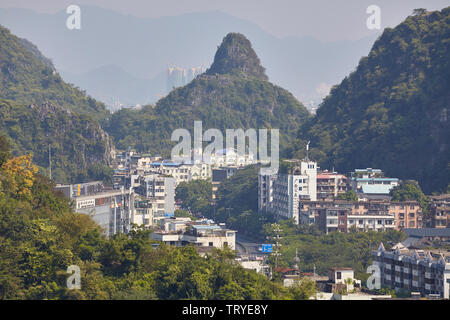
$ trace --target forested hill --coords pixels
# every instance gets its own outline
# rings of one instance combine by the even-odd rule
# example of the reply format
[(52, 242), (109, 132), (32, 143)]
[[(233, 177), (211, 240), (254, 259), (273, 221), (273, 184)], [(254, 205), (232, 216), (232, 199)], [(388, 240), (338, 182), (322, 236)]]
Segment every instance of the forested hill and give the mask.
[(52, 165), (53, 173), (52, 177), (57, 183), (78, 182), (85, 181), (89, 179), (101, 179), (109, 175), (110, 170), (107, 166), (111, 160), (114, 150), (111, 140), (101, 127), (98, 120), (104, 120), (109, 113), (102, 104), (87, 96), (82, 92), (63, 81), (56, 72), (50, 60), (42, 55), (36, 46), (24, 39), (20, 39), (11, 34), (9, 30), (0, 26), (0, 135), (6, 136), (12, 148), (13, 155), (17, 156), (29, 153), (33, 154), (35, 163), (39, 166), (42, 174), (46, 174), (49, 167), (49, 145), (52, 151)]
[(402, 23), (393, 29), (387, 28), (373, 46), (368, 56), (361, 59), (357, 69), (331, 90), (330, 94), (321, 105), (315, 117), (301, 128), (296, 142), (292, 146), (291, 156), (299, 156), (306, 141), (311, 140), (311, 158), (318, 160), (322, 168), (334, 168), (342, 172), (348, 172), (355, 168), (375, 167), (383, 169), (387, 175), (402, 178), (418, 179), (425, 192), (445, 191), (450, 181), (450, 41), (450, 6), (442, 11), (428, 12), (424, 10), (417, 10)]
[(64, 82), (52, 65), (50, 60), (44, 57), (35, 46), (28, 41), (15, 36), (7, 29), (0, 25), (0, 98), (26, 104), (50, 102), (71, 110), (79, 114), (83, 114), (98, 120), (106, 117), (109, 113), (106, 109), (104, 105), (87, 96), (79, 90)]
[(302, 123), (309, 117), (309, 113), (303, 105), (299, 102), (287, 91), (269, 82), (257, 56), (251, 46), (250, 41), (240, 34), (230, 33), (224, 39), (218, 49), (212, 66), (206, 73), (199, 76), (187, 85), (174, 90), (167, 96), (158, 101), (157, 106), (146, 106), (139, 110), (124, 109), (114, 114), (106, 130), (115, 138), (116, 147), (124, 149), (131, 145), (140, 151), (161, 152), (166, 155), (170, 155), (170, 150), (176, 144), (170, 141), (171, 132), (178, 128), (185, 128), (191, 131), (195, 120), (201, 120), (203, 124), (203, 130), (210, 128), (219, 128), (225, 136), (225, 129), (272, 128), (280, 129), (280, 149), (286, 146), (292, 139)]

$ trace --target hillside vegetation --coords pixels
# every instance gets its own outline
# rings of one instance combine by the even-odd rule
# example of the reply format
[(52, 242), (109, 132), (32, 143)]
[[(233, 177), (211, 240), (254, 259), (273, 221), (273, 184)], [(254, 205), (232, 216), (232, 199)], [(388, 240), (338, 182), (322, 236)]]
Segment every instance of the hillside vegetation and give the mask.
[(418, 10), (394, 29), (386, 28), (381, 36), (374, 44), (368, 56), (361, 59), (357, 69), (331, 90), (330, 94), (317, 111), (317, 115), (300, 129), (297, 140), (291, 146), (291, 156), (304, 156), (303, 148), (307, 141), (311, 140), (310, 157), (319, 162), (322, 168), (334, 168), (341, 172), (349, 172), (355, 168), (382, 168), (388, 176), (418, 180), (425, 192), (445, 191), (450, 181), (450, 116), (449, 112), (450, 90), (450, 7), (441, 11), (429, 12)]
[(194, 121), (198, 120), (202, 121), (203, 129), (216, 128), (222, 131), (225, 137), (225, 129), (271, 128), (280, 129), (280, 150), (286, 147), (297, 130), (308, 119), (309, 114), (305, 107), (299, 102), (287, 91), (267, 81), (267, 78), (256, 54), (253, 50), (249, 41), (241, 34), (230, 33), (224, 39), (218, 49), (211, 67), (206, 73), (199, 76), (186, 86), (174, 90), (167, 96), (158, 101), (156, 106), (145, 106), (140, 110), (125, 109), (113, 114), (106, 129), (114, 138), (117, 148), (124, 149), (130, 146), (134, 147), (139, 151), (160, 152), (165, 155), (170, 155), (170, 150), (176, 144), (170, 141), (171, 133), (178, 128), (184, 128), (193, 131)]

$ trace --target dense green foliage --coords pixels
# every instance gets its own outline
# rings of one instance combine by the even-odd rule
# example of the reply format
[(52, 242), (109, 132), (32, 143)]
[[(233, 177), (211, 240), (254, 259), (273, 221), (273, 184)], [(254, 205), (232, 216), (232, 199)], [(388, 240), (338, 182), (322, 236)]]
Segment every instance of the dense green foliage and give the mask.
[(292, 149), (291, 155), (299, 157), (303, 155), (303, 147), (307, 141), (311, 139), (310, 157), (318, 161), (323, 168), (335, 167), (339, 172), (349, 172), (356, 168), (382, 168), (388, 176), (417, 180), (427, 193), (434, 191), (445, 191), (450, 180), (450, 153), (449, 140), (450, 134), (448, 102), (450, 98), (450, 6), (439, 12), (418, 12), (393, 29), (387, 27), (373, 46), (368, 56), (361, 59), (357, 69), (331, 90), (330, 94), (320, 106), (314, 119), (302, 127)]
[(211, 210), (212, 192), (212, 185), (210, 180), (194, 180), (189, 182), (182, 182), (177, 186), (176, 191), (176, 199), (182, 201), (183, 207), (189, 210), (195, 214), (199, 213), (203, 215)]
[[(53, 183), (46, 178), (36, 174), (29, 157), (6, 158), (0, 169), (0, 299), (306, 299), (314, 292), (308, 282), (297, 288), (287, 289), (276, 283), (270, 281), (264, 276), (242, 268), (234, 262), (234, 253), (229, 250), (216, 250), (204, 257), (198, 255), (194, 247), (171, 247), (162, 244), (155, 249), (149, 239), (150, 231), (137, 227), (128, 235), (118, 234), (108, 239), (101, 235), (99, 228), (89, 216), (75, 213), (71, 210), (68, 201), (60, 194), (53, 193)], [(71, 265), (78, 265), (81, 271), (81, 290), (67, 290), (67, 267)], [(1, 139), (0, 154), (8, 154), (7, 144)]]
[[(213, 66), (223, 60), (231, 61), (236, 58), (234, 54), (224, 56), (228, 52), (238, 52), (238, 56), (242, 58), (242, 54), (248, 54), (246, 62), (225, 63), (220, 69), (220, 74), (210, 74), (206, 73), (199, 76), (186, 86), (174, 90), (167, 96), (159, 100), (156, 106), (145, 106), (140, 110), (124, 109), (113, 114), (106, 130), (114, 137), (117, 148), (125, 149), (129, 146), (135, 147), (139, 151), (148, 151), (169, 156), (172, 148), (177, 142), (170, 142), (171, 134), (175, 129), (184, 128), (193, 133), (194, 121), (202, 121), (203, 131), (212, 128), (218, 128), (225, 137), (226, 129), (272, 128), (280, 129), (280, 150), (287, 146), (292, 137), (304, 121), (309, 117), (309, 113), (304, 106), (295, 99), (293, 95), (263, 79), (254, 77), (246, 73), (247, 69), (238, 69), (250, 65), (259, 65), (259, 61), (256, 56), (248, 41), (242, 41), (242, 37), (234, 34), (227, 36), (218, 50), (219, 57), (215, 61)], [(234, 42), (233, 37), (239, 38)]]
[(409, 201), (414, 200), (418, 202), (421, 208), (424, 215), (423, 218), (428, 219), (430, 201), (424, 194), (416, 181), (406, 181), (390, 190), (390, 196), (392, 197), (391, 201)]
[(65, 83), (56, 72), (50, 60), (44, 57), (34, 45), (24, 39), (20, 39), (10, 33), (9, 30), (0, 26), (0, 135), (6, 135), (11, 145), (13, 154), (18, 155), (32, 152), (42, 174), (48, 175), (49, 159), (49, 144), (52, 150), (52, 178), (59, 183), (78, 182), (89, 180), (104, 179), (109, 180), (111, 176), (110, 170), (107, 166), (111, 159), (112, 144), (109, 137), (102, 129), (97, 120), (106, 118), (109, 113), (102, 104), (95, 101), (79, 90)]
[(84, 114), (96, 119), (102, 119), (109, 114), (104, 105), (87, 96), (79, 90), (64, 82), (61, 77), (57, 74), (48, 59), (44, 59), (36, 47), (27, 41), (22, 40), (11, 34), (9, 30), (0, 26), (0, 71), (0, 98), (12, 100), (24, 104), (36, 104), (49, 102), (73, 111), (80, 114)]
[(88, 179), (97, 180), (111, 180), (112, 170), (106, 165), (110, 162), (111, 143), (109, 138), (97, 122), (83, 115), (79, 115), (52, 104), (46, 103), (38, 105), (20, 105), (0, 99), (0, 135), (6, 135), (13, 151), (16, 156), (31, 152), (34, 156), (34, 161), (40, 168), (42, 174), (48, 175), (49, 161), (49, 144), (51, 148), (52, 160), (52, 179), (59, 183), (73, 183), (87, 181)]
[[(278, 261), (278, 266), (291, 267), (294, 265), (294, 259), (297, 249), (300, 260), (299, 265), (300, 271), (305, 272), (312, 272), (315, 265), (317, 274), (323, 275), (327, 275), (329, 269), (333, 267), (352, 267), (360, 279), (365, 280), (369, 275), (365, 273), (367, 268), (371, 263), (372, 259), (370, 254), (371, 250), (376, 250), (382, 241), (387, 249), (405, 238), (403, 233), (393, 230), (382, 232), (371, 231), (367, 232), (355, 232), (345, 233), (335, 232), (328, 234), (324, 234), (314, 227), (305, 227), (293, 224), (292, 220), (283, 220), (278, 223), (282, 231), (279, 233), (282, 238), (281, 257)], [(270, 223), (265, 226), (265, 233), (270, 236), (274, 234), (273, 227)]]
[(342, 194), (340, 194), (338, 198), (342, 200), (353, 201), (355, 202), (358, 201), (358, 197), (356, 193), (352, 190), (348, 190), (346, 193)]

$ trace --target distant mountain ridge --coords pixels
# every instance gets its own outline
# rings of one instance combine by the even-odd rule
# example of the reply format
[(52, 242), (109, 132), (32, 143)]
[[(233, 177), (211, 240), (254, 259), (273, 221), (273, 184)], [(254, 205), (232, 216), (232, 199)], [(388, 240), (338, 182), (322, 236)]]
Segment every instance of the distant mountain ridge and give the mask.
[[(56, 68), (62, 75), (69, 74), (78, 76), (65, 79), (85, 90), (95, 98), (107, 102), (104, 94), (132, 104), (156, 103), (159, 98), (167, 94), (165, 75), (168, 67), (175, 65), (182, 68), (209, 66), (213, 60), (217, 43), (229, 32), (238, 32), (244, 34), (252, 43), (267, 71), (270, 81), (290, 91), (300, 100), (306, 102), (312, 100), (319, 101), (328, 91), (323, 89), (339, 82), (357, 63), (362, 55), (366, 54), (378, 34), (356, 41), (323, 42), (309, 37), (300, 38), (294, 37), (278, 38), (271, 35), (252, 22), (234, 17), (219, 11), (202, 12), (156, 18), (139, 18), (96, 7), (81, 5), (82, 13), (82, 30), (69, 30), (64, 26), (68, 15), (63, 11), (53, 14), (38, 14), (32, 11), (23, 9), (0, 9), (0, 21), (16, 34), (29, 40), (36, 44), (44, 54), (52, 59)], [(117, 98), (117, 91), (111, 89), (106, 91), (95, 83), (90, 82), (87, 74), (98, 73), (95, 78), (105, 78), (103, 66), (117, 66), (136, 79), (145, 79), (137, 87), (147, 89), (138, 95), (133, 85), (121, 80), (118, 73), (116, 78), (106, 79), (105, 88), (115, 88), (119, 83), (123, 90)], [(147, 97), (149, 101), (141, 101)]]

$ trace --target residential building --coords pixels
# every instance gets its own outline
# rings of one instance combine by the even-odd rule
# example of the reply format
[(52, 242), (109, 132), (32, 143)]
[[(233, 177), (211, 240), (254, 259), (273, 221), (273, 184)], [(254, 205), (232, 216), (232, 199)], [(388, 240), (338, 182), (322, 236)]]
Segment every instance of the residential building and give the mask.
[(152, 208), (155, 217), (166, 216), (166, 217), (173, 216), (175, 211), (175, 179), (171, 177), (166, 177), (155, 174), (144, 175), (137, 178), (139, 185), (135, 188), (135, 192), (139, 195), (149, 200), (153, 203)]
[(162, 160), (164, 161), (153, 162), (148, 164), (145, 168), (144, 173), (157, 173), (162, 175), (174, 177), (176, 185), (182, 182), (188, 182), (194, 180), (201, 179), (205, 180), (211, 177), (211, 165), (204, 163), (195, 164), (191, 163), (186, 163), (174, 162), (170, 160)]
[(380, 199), (387, 198), (391, 189), (399, 184), (399, 179), (395, 178), (388, 178), (384, 177), (384, 173), (379, 169), (366, 168), (368, 169), (356, 169), (354, 172), (350, 173), (351, 177), (350, 184), (352, 188), (358, 195), (359, 199)]
[(450, 194), (445, 194), (437, 196), (431, 196), (430, 210), (431, 216), (430, 227), (435, 228), (450, 228)]
[[(286, 173), (278, 173), (276, 179), (273, 180), (272, 186), (273, 190), (271, 191), (273, 198), (270, 208), (271, 212), (280, 217), (289, 219), (293, 218), (296, 223), (299, 224), (299, 200), (302, 199), (316, 201), (317, 197), (317, 188), (316, 184), (317, 178), (317, 163), (309, 160), (300, 161), (296, 160), (291, 160), (293, 167)], [(268, 193), (261, 193), (261, 197)]]
[(311, 225), (315, 224), (321, 230), (327, 233), (335, 231), (348, 232), (353, 228), (357, 230), (364, 231), (372, 230), (377, 231), (382, 231), (390, 229), (402, 230), (408, 224), (415, 228), (421, 227), (421, 219), (422, 213), (420, 207), (417, 202), (412, 201), (400, 202), (391, 202), (386, 200), (380, 201), (381, 200), (360, 201), (356, 202), (340, 200), (328, 201), (316, 201), (300, 200), (299, 207), (300, 223), (306, 225)]
[(156, 208), (155, 204), (157, 203), (155, 201), (145, 200), (135, 200), (135, 204), (134, 202), (135, 208), (133, 216), (132, 214), (132, 218), (131, 222), (134, 224), (147, 227), (152, 227), (154, 224), (154, 220), (155, 216), (154, 211)]
[(339, 195), (346, 193), (349, 188), (348, 184), (347, 177), (341, 174), (334, 172), (323, 171), (317, 174), (317, 199), (327, 199), (332, 200), (338, 198)]
[(377, 251), (373, 251), (372, 255), (374, 262), (380, 269), (380, 277), (381, 286), (399, 291), (414, 292), (418, 292), (423, 296), (430, 296), (437, 295), (442, 298), (450, 299), (450, 252), (438, 252), (419, 250), (410, 250), (400, 244), (394, 246), (392, 251), (385, 250), (385, 246), (381, 243)]
[(205, 161), (209, 163), (214, 167), (221, 167), (228, 166), (241, 167), (257, 163), (258, 162), (254, 154), (250, 152), (246, 152), (245, 154), (240, 154), (236, 149), (232, 148), (228, 148), (226, 149), (222, 149), (215, 152), (211, 154), (210, 158)]
[(160, 228), (152, 233), (151, 237), (155, 240), (164, 242), (170, 245), (183, 246), (191, 244), (197, 247), (208, 247), (223, 248), (227, 247), (235, 251), (235, 239), (236, 231), (225, 228), (225, 224), (217, 225), (211, 220), (192, 221), (188, 220), (181, 221), (181, 220), (168, 221), (165, 219), (161, 224), (164, 229)]
[(258, 210), (261, 212), (267, 212), (271, 211), (271, 207), (273, 200), (273, 186), (274, 182), (277, 178), (277, 171), (265, 169), (267, 170), (261, 169), (258, 174)]
[(439, 242), (445, 242), (450, 244), (450, 228), (428, 228), (412, 229), (406, 228), (408, 229), (403, 229), (404, 233), (410, 238), (414, 238), (420, 240), (424, 240), (431, 243), (436, 241)]

